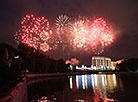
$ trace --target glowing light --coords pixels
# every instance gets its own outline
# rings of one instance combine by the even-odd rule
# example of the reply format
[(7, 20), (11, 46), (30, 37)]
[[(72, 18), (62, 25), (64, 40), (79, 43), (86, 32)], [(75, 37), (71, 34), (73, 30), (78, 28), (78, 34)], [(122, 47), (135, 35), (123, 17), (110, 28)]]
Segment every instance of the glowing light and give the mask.
[[(45, 52), (46, 51), (57, 48), (61, 49), (62, 46), (63, 54), (64, 55), (65, 55), (64, 52), (70, 52), (68, 51), (64, 51), (65, 49), (69, 49), (78, 50), (78, 49), (82, 51), (93, 52), (96, 54), (100, 54), (104, 52), (104, 48), (112, 44), (113, 43), (115, 38), (114, 35), (113, 31), (110, 26), (103, 18), (91, 19), (79, 17), (78, 19), (73, 22), (67, 15), (62, 15), (58, 16), (55, 21), (55, 29), (51, 30), (50, 31), (50, 26), (48, 20), (44, 17), (36, 17), (33, 15), (27, 15), (22, 19), (21, 24), (21, 29), (15, 33), (15, 39), (18, 44), (20, 43), (24, 43), (30, 46), (43, 51)], [(54, 30), (54, 34), (53, 32)]]
[(61, 15), (57, 17), (55, 22), (56, 28), (58, 33), (64, 33), (66, 31), (64, 30), (69, 30), (70, 26), (71, 28), (70, 18), (66, 15)]
[(83, 74), (82, 76), (82, 86), (84, 90), (85, 88), (85, 78)]
[(73, 31), (72, 33), (74, 34), (74, 38), (73, 42), (74, 44), (74, 48), (81, 48), (87, 51), (92, 51), (96, 54), (99, 54), (103, 52), (104, 51), (104, 47), (108, 46), (113, 43), (114, 37), (112, 31), (112, 29), (108, 27), (108, 25), (105, 20), (101, 18), (98, 18), (94, 20), (93, 21), (88, 19), (80, 19), (75, 22), (73, 26)]
[(61, 15), (57, 17), (55, 21), (55, 25), (56, 31), (57, 36), (56, 36), (59, 41), (58, 40), (59, 43), (57, 44), (62, 44), (63, 47), (68, 46), (71, 44), (71, 38), (72, 40), (71, 36), (72, 38), (71, 34), (72, 28), (72, 24), (70, 22), (70, 18), (68, 16), (64, 15)]
[(15, 39), (18, 44), (23, 43), (28, 45), (38, 50), (47, 51), (55, 47), (53, 45), (52, 43), (54, 42), (51, 43), (52, 36), (52, 32), (49, 27), (49, 23), (47, 19), (44, 18), (46, 17), (36, 17), (33, 15), (27, 15), (22, 19), (21, 24), (21, 29), (17, 32), (16, 33), (14, 36), (15, 36)]
[(71, 90), (73, 86), (72, 83), (73, 85), (72, 80), (72, 75), (70, 78), (70, 86)]
[[(72, 38), (71, 33), (72, 28), (71, 30), (72, 27), (71, 20), (67, 15), (63, 15), (63, 14), (59, 16), (58, 16), (55, 21), (55, 27), (57, 43), (56, 43), (58, 47), (62, 47), (61, 52), (62, 52), (62, 56), (64, 60), (66, 59), (65, 56), (68, 56), (68, 58), (70, 54), (69, 50), (67, 52), (66, 49), (69, 49), (71, 48), (70, 44), (71, 45)], [(66, 52), (68, 53), (65, 53)]]
[(76, 75), (76, 84), (78, 90), (79, 88), (79, 86), (78, 75)]

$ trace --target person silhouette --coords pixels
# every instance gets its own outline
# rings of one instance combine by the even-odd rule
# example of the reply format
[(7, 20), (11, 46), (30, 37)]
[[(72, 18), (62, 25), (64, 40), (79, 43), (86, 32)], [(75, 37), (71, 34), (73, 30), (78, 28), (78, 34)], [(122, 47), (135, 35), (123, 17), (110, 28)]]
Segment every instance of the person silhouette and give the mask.
[(8, 61), (8, 57), (9, 57), (7, 48), (1, 47), (0, 48), (0, 93), (8, 92), (10, 88), (10, 83), (17, 80), (18, 76), (13, 70), (12, 72), (12, 70), (9, 66)]

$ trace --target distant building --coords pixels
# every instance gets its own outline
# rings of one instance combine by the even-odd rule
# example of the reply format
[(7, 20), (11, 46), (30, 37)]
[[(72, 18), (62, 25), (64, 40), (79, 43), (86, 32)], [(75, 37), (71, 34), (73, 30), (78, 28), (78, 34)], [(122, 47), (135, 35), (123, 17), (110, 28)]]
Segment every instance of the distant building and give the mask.
[(111, 61), (111, 58), (102, 56), (92, 56), (92, 65), (94, 69), (95, 67), (95, 70), (115, 70), (115, 66), (113, 61)]
[[(115, 70), (116, 66), (117, 63), (121, 63), (119, 59), (119, 61), (112, 61), (111, 58), (103, 56), (92, 56), (92, 65), (89, 67), (88, 67), (84, 65), (80, 66), (81, 67), (77, 66), (76, 65), (76, 69), (79, 70)], [(123, 61), (122, 59), (121, 61)]]

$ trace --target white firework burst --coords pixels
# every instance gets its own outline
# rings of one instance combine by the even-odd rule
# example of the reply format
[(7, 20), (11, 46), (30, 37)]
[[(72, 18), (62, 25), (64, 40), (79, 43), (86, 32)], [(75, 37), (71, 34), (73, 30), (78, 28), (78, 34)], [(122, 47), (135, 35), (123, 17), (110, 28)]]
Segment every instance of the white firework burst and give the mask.
[(59, 31), (57, 32), (63, 33), (65, 31), (70, 29), (71, 27), (70, 19), (67, 15), (63, 15), (63, 14), (59, 16), (58, 16), (55, 21), (55, 25), (57, 30)]

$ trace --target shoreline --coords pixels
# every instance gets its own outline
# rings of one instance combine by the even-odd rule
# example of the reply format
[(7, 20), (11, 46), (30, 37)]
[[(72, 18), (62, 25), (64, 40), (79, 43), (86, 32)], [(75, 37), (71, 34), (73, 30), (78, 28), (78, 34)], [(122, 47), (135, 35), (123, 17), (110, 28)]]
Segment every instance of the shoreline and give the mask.
[(92, 74), (100, 74), (98, 75), (103, 74), (138, 74), (138, 72), (119, 72), (107, 71), (109, 72), (101, 71), (92, 72), (90, 71), (80, 71), (82, 72), (77, 72), (63, 73), (30, 73), (30, 74), (28, 73), (26, 74), (26, 78), (27, 82), (33, 79), (34, 81), (34, 79), (47, 78), (52, 78), (59, 77), (68, 76), (81, 75), (85, 75), (89, 74), (87, 75)]
[[(67, 76), (83, 75), (95, 74), (99, 75), (106, 74), (118, 74), (116, 75), (123, 74), (138, 74), (138, 72), (100, 72), (100, 70), (97, 74), (97, 72), (95, 73), (91, 72), (93, 73), (88, 72), (90, 73), (86, 72), (78, 72), (62, 73), (26, 73), (25, 78), (26, 79), (22, 82), (19, 82), (15, 87), (11, 89), (9, 95), (5, 97), (2, 98), (4, 99), (0, 99), (1, 101), (10, 99), (13, 100), (27, 100), (26, 88), (27, 88), (26, 86), (34, 83), (41, 82), (39, 81), (51, 80), (59, 78), (67, 78)], [(23, 93), (21, 94), (16, 94), (18, 93)], [(10, 95), (12, 96), (9, 96)]]

